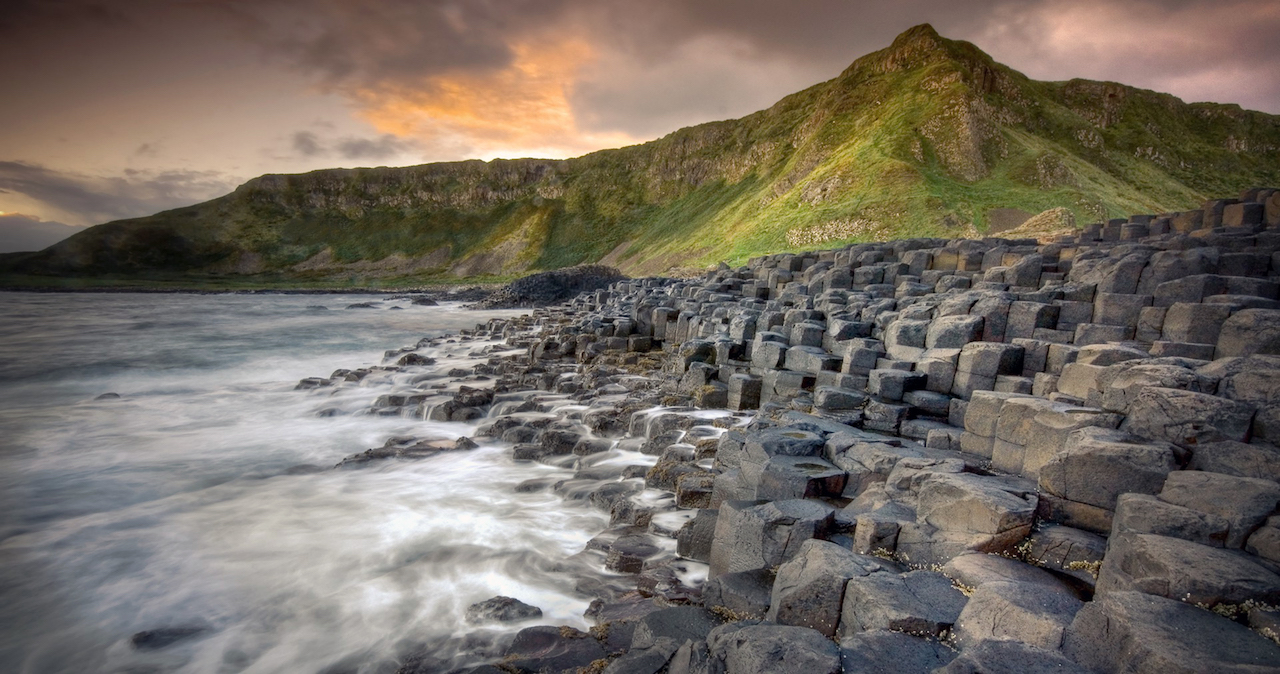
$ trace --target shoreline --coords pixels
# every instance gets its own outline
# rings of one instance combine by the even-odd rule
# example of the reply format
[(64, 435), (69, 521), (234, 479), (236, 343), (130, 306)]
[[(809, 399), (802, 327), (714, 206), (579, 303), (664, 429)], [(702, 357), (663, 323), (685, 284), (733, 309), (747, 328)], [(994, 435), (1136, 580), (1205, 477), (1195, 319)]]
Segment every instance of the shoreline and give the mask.
[[(1210, 669), (1239, 664), (1280, 666), (1280, 551), (1268, 547), (1280, 519), (1270, 520), (1280, 502), (1280, 434), (1265, 420), (1280, 412), (1280, 390), (1248, 378), (1280, 381), (1280, 356), (1265, 355), (1280, 333), (1280, 229), (1261, 226), (1160, 232), (1136, 218), (1044, 245), (1032, 240), (907, 240), (761, 258), (694, 279), (631, 279), (514, 321), (492, 321), (460, 338), (500, 338), (523, 354), (491, 359), (459, 380), (453, 398), (405, 411), (434, 419), (479, 420), (478, 436), (509, 443), (513, 458), (575, 468), (575, 478), (546, 487), (609, 511), (612, 524), (581, 553), (624, 579), (605, 587), (591, 585), (593, 630), (534, 626), (447, 664), (421, 652), (401, 672), (457, 671), (765, 672), (804, 661), (822, 672), (859, 671), (841, 663), (878, 661), (882, 671), (967, 671), (1013, 661), (1056, 671), (1107, 671), (1175, 660)], [(598, 472), (591, 458), (619, 448), (655, 457), (651, 466)], [(1186, 629), (1217, 635), (1214, 640), (1181, 645)], [(475, 397), (475, 381), (510, 399)], [(693, 563), (708, 565), (705, 583), (688, 574)], [(1145, 646), (1136, 652), (1119, 647), (1137, 633)], [(1256, 495), (1223, 501), (1221, 493)]]

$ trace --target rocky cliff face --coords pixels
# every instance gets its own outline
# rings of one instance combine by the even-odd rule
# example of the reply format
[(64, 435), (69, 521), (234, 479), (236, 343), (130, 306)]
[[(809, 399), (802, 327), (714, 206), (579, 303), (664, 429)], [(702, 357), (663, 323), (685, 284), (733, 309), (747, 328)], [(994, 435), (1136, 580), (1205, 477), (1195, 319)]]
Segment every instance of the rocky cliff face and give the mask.
[(992, 208), (1016, 208), (1031, 213), (1066, 207), (1081, 224), (1135, 211), (1186, 211), (1213, 194), (1280, 182), (1280, 118), (1224, 105), (1184, 103), (1170, 96), (1105, 82), (1036, 82), (996, 62), (972, 44), (944, 39), (926, 25), (899, 36), (889, 48), (861, 58), (834, 79), (809, 88), (747, 117), (683, 129), (649, 143), (563, 160), (466, 161), (399, 168), (333, 170), (257, 177), (223, 198), (154, 216), (100, 225), (42, 252), (8, 264), (24, 273), (85, 274), (152, 272), (431, 275), (507, 274), (603, 260), (633, 273), (837, 242), (984, 231)]

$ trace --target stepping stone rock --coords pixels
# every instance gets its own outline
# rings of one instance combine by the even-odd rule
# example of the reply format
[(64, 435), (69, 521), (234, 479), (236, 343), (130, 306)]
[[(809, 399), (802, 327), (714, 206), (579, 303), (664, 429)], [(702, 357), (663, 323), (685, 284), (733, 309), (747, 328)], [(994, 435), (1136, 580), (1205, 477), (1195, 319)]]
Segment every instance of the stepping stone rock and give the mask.
[(986, 639), (1011, 640), (1050, 650), (1057, 650), (1061, 645), (1064, 633), (1083, 604), (1079, 599), (1052, 588), (1035, 583), (997, 581), (983, 584), (974, 591), (957, 620), (954, 630), (956, 641), (962, 651), (971, 648)]
[(945, 667), (936, 670), (935, 674), (1096, 674), (1093, 670), (1079, 665), (1055, 650), (1048, 650), (1016, 641), (998, 640), (986, 640), (965, 650)]
[(1167, 443), (1142, 441), (1125, 432), (1096, 427), (1086, 427), (1071, 432), (1063, 449), (1039, 470), (1039, 485), (1042, 491), (1067, 500), (1114, 511), (1119, 494), (1131, 492), (1153, 494), (1160, 492), (1168, 474), (1177, 468), (1176, 449)]
[(843, 674), (928, 674), (946, 665), (956, 657), (956, 652), (935, 640), (916, 637), (904, 633), (885, 630), (872, 630), (845, 637), (840, 642)]
[(1149, 387), (1140, 390), (1129, 405), (1128, 415), (1121, 428), (1142, 436), (1188, 446), (1223, 440), (1247, 440), (1256, 406), (1202, 393), (1159, 387)]
[(846, 586), (838, 631), (841, 639), (868, 630), (883, 629), (921, 636), (937, 636), (954, 624), (966, 602), (965, 596), (943, 574), (927, 571), (913, 571), (904, 574), (876, 573), (850, 579)]
[(540, 608), (532, 606), (513, 598), (504, 596), (497, 596), (467, 607), (465, 616), (468, 623), (499, 622), (510, 622), (540, 618), (543, 614)]
[(720, 506), (710, 557), (710, 578), (728, 572), (774, 567), (796, 555), (804, 541), (825, 534), (832, 524), (833, 509), (826, 504), (804, 500), (787, 500), (762, 503), (758, 501), (727, 501)]
[(1175, 538), (1150, 534), (1121, 534), (1112, 537), (1098, 579), (1097, 594), (1135, 590), (1206, 606), (1221, 604), (1238, 604), (1251, 599), (1270, 604), (1280, 601), (1280, 576), (1263, 567), (1241, 552), (1211, 547)]
[(1269, 516), (1274, 512), (1280, 500), (1280, 484), (1271, 481), (1198, 471), (1179, 471), (1170, 475), (1159, 495), (1162, 501), (1202, 512), (1218, 515), (1226, 519), (1229, 526), (1225, 547), (1240, 548), (1249, 535)]
[(767, 620), (781, 624), (812, 628), (829, 637), (834, 636), (838, 625), (845, 584), (851, 578), (889, 570), (877, 558), (856, 554), (833, 543), (814, 539), (804, 542), (796, 556), (780, 566), (773, 586)]
[(1063, 654), (1082, 665), (1099, 671), (1141, 674), (1196, 674), (1207, 672), (1226, 674), (1253, 674), (1280, 670), (1280, 646), (1244, 626), (1185, 602), (1137, 592), (1114, 592), (1094, 599), (1078, 612), (1064, 639)]
[(521, 630), (506, 651), (504, 665), (518, 672), (565, 671), (587, 666), (596, 660), (604, 658), (606, 654), (599, 642), (588, 634), (568, 627), (538, 626)]
[(840, 650), (835, 643), (815, 630), (800, 627), (760, 623), (712, 634), (708, 639), (711, 656), (724, 662), (724, 674), (770, 674), (780, 672), (803, 672), (807, 674), (841, 674)]

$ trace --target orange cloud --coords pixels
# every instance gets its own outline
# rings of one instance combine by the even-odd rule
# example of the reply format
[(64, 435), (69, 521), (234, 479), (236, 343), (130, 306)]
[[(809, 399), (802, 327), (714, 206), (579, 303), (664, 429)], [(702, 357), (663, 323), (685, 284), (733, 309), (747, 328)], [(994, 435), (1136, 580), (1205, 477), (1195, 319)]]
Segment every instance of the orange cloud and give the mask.
[(355, 97), (363, 109), (362, 116), (381, 132), (420, 140), (428, 144), (463, 148), (479, 158), (530, 156), (567, 157), (606, 147), (614, 147), (639, 142), (626, 133), (586, 133), (580, 129), (568, 99), (569, 89), (581, 68), (595, 57), (593, 47), (582, 39), (526, 42), (512, 45), (513, 61), (501, 70), (478, 73), (457, 73), (431, 77), (418, 88), (369, 89), (357, 91)]

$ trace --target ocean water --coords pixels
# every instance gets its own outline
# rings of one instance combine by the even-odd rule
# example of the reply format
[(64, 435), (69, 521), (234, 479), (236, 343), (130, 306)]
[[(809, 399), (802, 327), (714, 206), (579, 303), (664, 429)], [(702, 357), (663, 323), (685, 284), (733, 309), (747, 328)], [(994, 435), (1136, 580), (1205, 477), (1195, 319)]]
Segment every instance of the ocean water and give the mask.
[[(377, 376), (341, 390), (294, 391), (298, 379), (383, 363), (383, 352), (514, 312), (471, 312), (453, 306), (427, 307), (371, 296), (76, 294), (0, 293), (0, 672), (390, 672), (404, 653), (471, 632), (461, 619), (467, 605), (497, 595), (515, 596), (544, 610), (544, 623), (584, 626), (585, 603), (561, 563), (607, 525), (607, 515), (547, 492), (517, 493), (514, 485), (533, 477), (568, 475), (568, 470), (512, 462), (504, 448), (492, 444), (420, 460), (388, 460), (354, 470), (331, 470), (341, 459), (397, 436), (456, 438), (473, 430), (464, 424), (360, 414), (378, 395), (405, 387), (403, 379)], [(188, 636), (164, 648), (138, 649), (130, 638), (141, 630), (189, 630)], [(465, 361), (476, 343), (435, 350), (442, 369)], [(349, 304), (368, 301), (375, 309), (345, 309)]]

